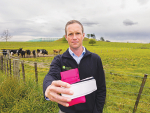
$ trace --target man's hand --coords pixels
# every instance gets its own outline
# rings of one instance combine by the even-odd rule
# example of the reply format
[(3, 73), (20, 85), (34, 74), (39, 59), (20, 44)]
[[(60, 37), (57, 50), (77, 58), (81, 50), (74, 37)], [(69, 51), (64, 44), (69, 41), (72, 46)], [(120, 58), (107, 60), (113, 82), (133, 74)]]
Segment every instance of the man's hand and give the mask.
[(45, 96), (49, 98), (51, 101), (56, 102), (66, 107), (67, 107), (70, 105), (66, 102), (70, 102), (72, 100), (70, 98), (64, 97), (60, 95), (61, 93), (71, 95), (73, 95), (73, 91), (72, 91), (68, 89), (64, 89), (66, 88), (70, 88), (71, 86), (71, 85), (67, 83), (60, 80), (55, 80), (57, 81), (53, 81), (51, 85), (47, 87), (46, 91), (45, 92)]

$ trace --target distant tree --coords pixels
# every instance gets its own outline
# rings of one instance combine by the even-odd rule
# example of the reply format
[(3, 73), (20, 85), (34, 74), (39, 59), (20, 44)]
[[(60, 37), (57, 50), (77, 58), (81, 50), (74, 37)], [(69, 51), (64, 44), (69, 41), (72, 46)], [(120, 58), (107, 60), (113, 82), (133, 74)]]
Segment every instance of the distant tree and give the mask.
[(92, 44), (92, 47), (94, 43), (95, 45), (96, 41), (95, 39), (90, 39), (89, 42), (89, 44)]
[(105, 41), (103, 37), (102, 38), (101, 36), (100, 41)]
[(89, 34), (86, 35), (89, 39), (91, 35)]
[(12, 39), (12, 37), (9, 32), (8, 30), (4, 30), (1, 37), (0, 38), (0, 39), (5, 40), (6, 40), (7, 43), (7, 39), (8, 41), (11, 37)]
[(94, 33), (90, 35), (92, 36), (91, 37), (94, 39), (96, 39), (96, 37)]

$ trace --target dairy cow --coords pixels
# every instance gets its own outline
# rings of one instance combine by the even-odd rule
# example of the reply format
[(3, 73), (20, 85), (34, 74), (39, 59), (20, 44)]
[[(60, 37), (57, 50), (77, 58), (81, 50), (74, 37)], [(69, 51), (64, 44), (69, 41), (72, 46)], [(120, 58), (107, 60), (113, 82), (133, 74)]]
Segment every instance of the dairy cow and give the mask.
[(11, 56), (18, 53), (18, 50), (16, 49), (12, 50), (10, 50), (10, 52)]
[(7, 50), (5, 49), (4, 48), (2, 52), (4, 57), (5, 56), (7, 55)]
[(30, 50), (26, 50), (27, 55), (30, 56), (31, 52)]
[(37, 49), (37, 56), (39, 56), (39, 52), (41, 54), (43, 54), (43, 57), (46, 53), (48, 56), (48, 51), (47, 51), (44, 49)]
[(55, 56), (55, 52), (56, 53), (60, 54), (60, 51), (62, 51), (62, 49), (57, 49), (59, 50), (54, 49), (53, 52)]
[(36, 50), (34, 50), (32, 51), (33, 57), (36, 57)]
[(25, 59), (25, 55), (26, 51), (24, 49), (23, 51), (21, 47), (18, 51), (18, 57), (21, 53), (22, 59), (24, 57)]

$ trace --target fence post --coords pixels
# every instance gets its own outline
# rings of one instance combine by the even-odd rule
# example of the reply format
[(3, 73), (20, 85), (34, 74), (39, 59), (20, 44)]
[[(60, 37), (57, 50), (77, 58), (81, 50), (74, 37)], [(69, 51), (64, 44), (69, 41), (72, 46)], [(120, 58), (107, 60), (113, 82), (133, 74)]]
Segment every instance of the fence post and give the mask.
[(6, 70), (5, 67), (6, 69), (5, 64), (5, 56), (3, 56), (3, 73), (4, 71), (6, 76)]
[(10, 51), (11, 50), (7, 50), (7, 56), (9, 60), (10, 58), (10, 53), (9, 55)]
[(37, 58), (37, 54), (35, 49), (35, 58)]
[(12, 75), (11, 66), (11, 59), (9, 59), (9, 63), (10, 69), (10, 77)]
[(23, 61), (21, 62), (22, 68), (22, 73), (24, 84), (25, 82), (25, 73), (24, 66), (24, 62)]
[(38, 83), (38, 76), (37, 67), (37, 63), (36, 62), (34, 63), (35, 69), (35, 73), (36, 83)]
[(137, 108), (140, 98), (141, 95), (146, 81), (148, 74), (145, 74), (140, 88), (136, 101), (134, 106), (133, 113), (135, 113), (137, 109)]
[(9, 69), (8, 64), (8, 60), (7, 58), (7, 76), (9, 76), (9, 71), (8, 73)]
[(5, 74), (6, 76), (6, 56), (4, 56), (4, 63), (3, 61), (4, 65), (2, 66), (4, 66)]
[(20, 77), (19, 68), (19, 59), (14, 59), (13, 62), (13, 71), (14, 77), (18, 77), (19, 78)]
[(1, 69), (3, 73), (3, 56), (1, 56)]

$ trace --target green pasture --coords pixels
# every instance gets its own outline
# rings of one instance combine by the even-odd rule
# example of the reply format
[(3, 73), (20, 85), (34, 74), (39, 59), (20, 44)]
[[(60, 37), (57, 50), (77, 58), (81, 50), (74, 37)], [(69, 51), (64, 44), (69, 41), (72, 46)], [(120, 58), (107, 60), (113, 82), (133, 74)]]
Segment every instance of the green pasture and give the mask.
[[(149, 68), (150, 66), (150, 44), (134, 43), (105, 42), (97, 41), (95, 45), (91, 46), (88, 42), (88, 39), (84, 39), (83, 45), (90, 51), (98, 54), (101, 58), (104, 67), (106, 79), (107, 92), (106, 103), (104, 109), (104, 113), (129, 113), (133, 111), (134, 106), (144, 75), (144, 74), (148, 74), (148, 77), (142, 93), (140, 101), (138, 106), (137, 113), (141, 113), (141, 112), (145, 113), (150, 112), (150, 90), (149, 92), (150, 86), (150, 80), (149, 76), (150, 72)], [(20, 62), (24, 60), (25, 66), (26, 84), (23, 83), (21, 65), (20, 66), (20, 81), (17, 82), (10, 77), (7, 77), (4, 73), (0, 72), (0, 83), (1, 81), (0, 89), (1, 87), (0, 94), (0, 106), (1, 104), (0, 111), (3, 112), (19, 112), (19, 110), (22, 112), (30, 112), (32, 113), (37, 111), (43, 113), (43, 112), (56, 113), (58, 112), (58, 108), (56, 103), (44, 100), (43, 96), (42, 87), (42, 83), (45, 76), (48, 72), (50, 67), (50, 64), (54, 57), (53, 53), (53, 49), (62, 49), (61, 54), (68, 48), (68, 44), (60, 39), (60, 40), (52, 42), (0, 42), (0, 49), (15, 49), (22, 48), (25, 50), (29, 49), (31, 50), (42, 49), (46, 49), (51, 56), (47, 57), (27, 58), (20, 58)], [(38, 68), (38, 86), (35, 81), (34, 66), (34, 62), (37, 62)], [(7, 84), (8, 85), (15, 84), (10, 87), (3, 87)], [(4, 90), (10, 90), (11, 96)], [(25, 90), (19, 92), (20, 88)], [(13, 89), (13, 86), (16, 87), (16, 90)], [(23, 94), (25, 96), (19, 96)], [(20, 94), (18, 97), (18, 93)]]

